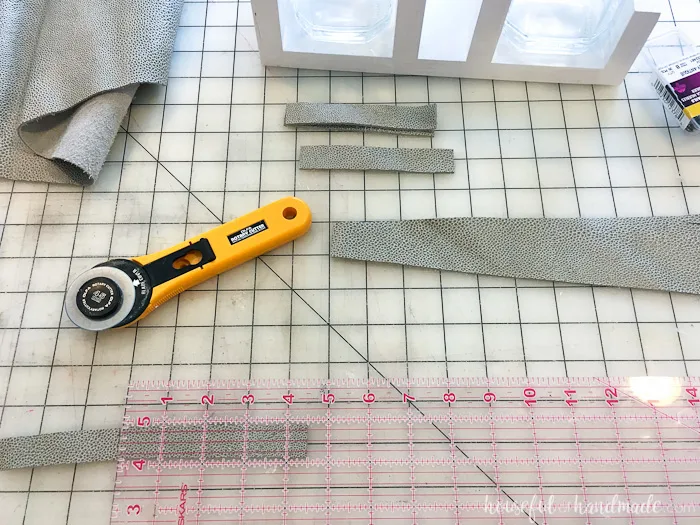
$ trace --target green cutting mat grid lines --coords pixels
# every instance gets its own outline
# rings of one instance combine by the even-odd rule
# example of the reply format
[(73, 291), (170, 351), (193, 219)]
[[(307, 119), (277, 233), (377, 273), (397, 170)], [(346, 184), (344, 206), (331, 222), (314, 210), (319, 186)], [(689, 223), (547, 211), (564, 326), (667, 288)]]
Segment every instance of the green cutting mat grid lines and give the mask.
[[(615, 88), (351, 74), (261, 67), (249, 1), (186, 2), (168, 87), (143, 89), (126, 119), (98, 184), (88, 189), (0, 181), (0, 436), (120, 425), (125, 385), (138, 379), (301, 378), (550, 375), (700, 375), (700, 298), (682, 295), (573, 286), (437, 272), (329, 259), (329, 225), (332, 221), (466, 216), (608, 216), (700, 213), (700, 143), (677, 130), (638, 68)], [(132, 256), (164, 248), (289, 193), (307, 200), (314, 214), (314, 226), (304, 238), (181, 295), (134, 328), (96, 335), (73, 328), (61, 313), (65, 289), (74, 276), (109, 257)], [(3, 525), (80, 525), (108, 523), (114, 465), (85, 465), (0, 473), (0, 505)], [(357, 133), (297, 132), (283, 128), (284, 104), (294, 101), (438, 104), (439, 130), (433, 139)], [(299, 145), (326, 144), (454, 148), (457, 160), (456, 174), (432, 176), (383, 173), (299, 172), (294, 165)], [(676, 23), (695, 35), (700, 27), (699, 0), (669, 0), (659, 30)]]

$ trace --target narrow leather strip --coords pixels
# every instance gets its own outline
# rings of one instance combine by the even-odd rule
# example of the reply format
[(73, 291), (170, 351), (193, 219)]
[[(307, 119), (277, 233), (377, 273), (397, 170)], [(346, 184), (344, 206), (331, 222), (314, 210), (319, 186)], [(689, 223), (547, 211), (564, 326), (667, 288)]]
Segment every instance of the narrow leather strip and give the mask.
[(308, 426), (301, 424), (290, 424), (288, 434), (285, 424), (249, 424), (247, 430), (242, 423), (208, 423), (205, 431), (203, 425), (168, 425), (164, 433), (159, 425), (144, 428), (132, 427), (122, 430), (118, 428), (64, 432), (0, 439), (0, 470), (68, 464), (112, 461), (122, 458), (126, 460), (200, 460), (203, 454), (206, 461), (230, 459), (302, 459), (306, 456)]
[(341, 145), (339, 146), (301, 146), (300, 151), (299, 165), (300, 169), (320, 169), (396, 171), (419, 173), (454, 173), (454, 150), (440, 149), (406, 148), (382, 148), (349, 146)]
[(332, 225), (331, 256), (480, 274), (594, 285), (662, 290), (696, 294), (700, 294), (700, 215), (677, 217), (601, 218), (530, 218), (526, 219), (464, 218), (366, 222), (339, 222)]
[(120, 429), (89, 430), (43, 434), (32, 436), (8, 438), (0, 440), (0, 470), (78, 463), (102, 462), (116, 459), (119, 441)]
[[(285, 424), (249, 424), (247, 433), (244, 424), (222, 423), (208, 423), (205, 437), (203, 425), (168, 425), (163, 441), (162, 429), (157, 425), (147, 428), (131, 427), (123, 431), (123, 438), (120, 444), (120, 457), (127, 459), (157, 459), (162, 455), (163, 460), (178, 459), (199, 459), (203, 453), (206, 460), (230, 459), (241, 459), (244, 452), (247, 459), (284, 459), (286, 451), (290, 458), (298, 459), (306, 457), (307, 435), (307, 426), (299, 424), (289, 424), (289, 440), (287, 440)], [(288, 442), (288, 451), (284, 450)]]
[(419, 106), (409, 106), (358, 104), (293, 103), (286, 106), (285, 125), (295, 127), (314, 127), (342, 131), (372, 131), (412, 135), (433, 136), (437, 125), (437, 110), (435, 104)]

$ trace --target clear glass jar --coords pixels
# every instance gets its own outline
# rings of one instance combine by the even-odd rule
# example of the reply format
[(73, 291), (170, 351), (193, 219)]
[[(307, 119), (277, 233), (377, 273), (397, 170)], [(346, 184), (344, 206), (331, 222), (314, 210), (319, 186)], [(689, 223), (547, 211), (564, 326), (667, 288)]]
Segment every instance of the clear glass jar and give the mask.
[(595, 48), (614, 22), (616, 16), (626, 0), (513, 0), (504, 26), (503, 35), (515, 48), (524, 53), (546, 55), (577, 55), (584, 54)]
[(297, 21), (309, 37), (319, 41), (349, 44), (366, 44), (390, 27), (394, 23), (397, 0), (291, 0)]

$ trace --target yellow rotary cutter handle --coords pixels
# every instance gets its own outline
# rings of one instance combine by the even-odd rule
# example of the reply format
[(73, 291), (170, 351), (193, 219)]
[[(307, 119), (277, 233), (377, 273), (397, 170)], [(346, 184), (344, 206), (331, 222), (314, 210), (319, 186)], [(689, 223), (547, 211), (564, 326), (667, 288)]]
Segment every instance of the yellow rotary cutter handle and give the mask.
[(255, 211), (160, 252), (131, 259), (115, 259), (94, 267), (78, 277), (69, 288), (66, 295), (65, 308), (68, 317), (79, 327), (94, 331), (127, 326), (140, 320), (164, 303), (182, 292), (208, 279), (298, 238), (308, 231), (311, 224), (311, 211), (301, 199), (287, 197), (262, 207)]

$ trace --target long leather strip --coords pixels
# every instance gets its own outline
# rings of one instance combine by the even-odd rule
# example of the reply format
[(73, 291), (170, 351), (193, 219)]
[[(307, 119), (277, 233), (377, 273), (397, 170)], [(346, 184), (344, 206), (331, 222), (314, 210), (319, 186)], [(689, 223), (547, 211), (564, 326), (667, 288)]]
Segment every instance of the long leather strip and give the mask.
[(595, 285), (661, 290), (700, 294), (700, 215), (678, 217), (600, 218), (529, 218), (525, 219), (461, 218), (367, 222), (341, 222), (333, 224), (331, 238), (331, 256), (488, 275)]
[(337, 104), (315, 103), (296, 103), (286, 105), (285, 125), (295, 127), (315, 127), (325, 129), (344, 131), (373, 131), (412, 135), (433, 136), (437, 125), (437, 110), (435, 104), (419, 106), (405, 106), (370, 104)]
[(341, 146), (301, 146), (300, 151), (299, 165), (300, 169), (319, 169), (397, 171), (419, 173), (454, 173), (454, 150), (442, 149), (406, 148), (383, 148), (348, 146)]
[(205, 431), (203, 425), (167, 425), (165, 431), (158, 424), (151, 427), (130, 427), (123, 430), (116, 428), (52, 433), (29, 436), (0, 439), (0, 470), (68, 464), (112, 461), (122, 458), (128, 460), (199, 460), (212, 461), (230, 459), (260, 460), (265, 459), (303, 459), (306, 455), (308, 426), (301, 424), (268, 424), (250, 423), (247, 428), (240, 423), (208, 423)]

